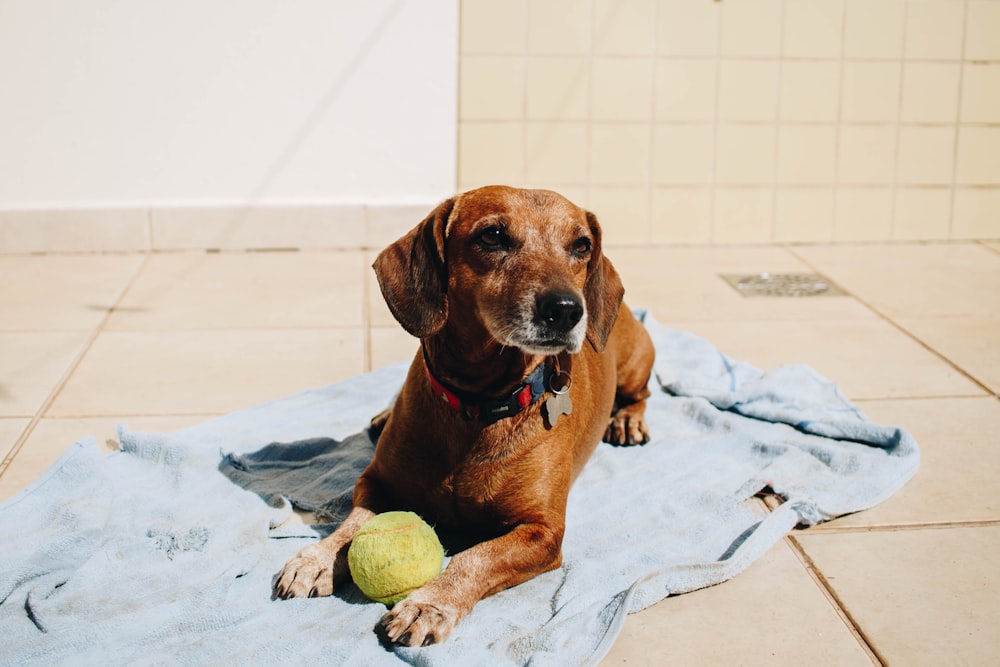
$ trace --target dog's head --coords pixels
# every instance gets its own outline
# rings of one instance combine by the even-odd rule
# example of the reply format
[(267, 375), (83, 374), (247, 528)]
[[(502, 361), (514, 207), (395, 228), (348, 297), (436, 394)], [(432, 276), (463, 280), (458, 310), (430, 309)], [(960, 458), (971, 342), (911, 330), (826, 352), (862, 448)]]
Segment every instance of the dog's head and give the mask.
[(385, 300), (394, 316), (410, 334), (424, 339), (440, 331), (451, 317), (475, 320), (501, 345), (519, 348), (528, 353), (550, 355), (565, 351), (577, 353), (587, 338), (598, 352), (603, 350), (616, 318), (624, 291), (616, 271), (601, 251), (601, 230), (596, 217), (553, 192), (492, 186), (464, 193), (442, 203), (410, 232), (381, 252), (373, 265)]

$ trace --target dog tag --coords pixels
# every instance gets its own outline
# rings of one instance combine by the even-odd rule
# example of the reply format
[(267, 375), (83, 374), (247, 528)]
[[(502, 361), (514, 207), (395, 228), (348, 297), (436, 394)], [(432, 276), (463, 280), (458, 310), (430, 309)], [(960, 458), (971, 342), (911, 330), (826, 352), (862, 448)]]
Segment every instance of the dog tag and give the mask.
[(567, 391), (563, 393), (555, 394), (551, 397), (547, 399), (543, 407), (545, 408), (545, 417), (550, 427), (555, 427), (560, 416), (566, 414), (571, 414), (572, 410), (572, 402)]

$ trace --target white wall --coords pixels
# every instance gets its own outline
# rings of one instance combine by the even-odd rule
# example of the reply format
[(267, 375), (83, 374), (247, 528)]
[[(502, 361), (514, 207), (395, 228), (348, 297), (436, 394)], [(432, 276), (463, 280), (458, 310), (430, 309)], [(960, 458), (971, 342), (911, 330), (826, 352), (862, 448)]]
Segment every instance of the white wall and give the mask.
[(453, 193), (456, 180), (456, 155), (458, 0), (0, 0), (0, 210), (196, 206), (227, 206), (433, 202)]

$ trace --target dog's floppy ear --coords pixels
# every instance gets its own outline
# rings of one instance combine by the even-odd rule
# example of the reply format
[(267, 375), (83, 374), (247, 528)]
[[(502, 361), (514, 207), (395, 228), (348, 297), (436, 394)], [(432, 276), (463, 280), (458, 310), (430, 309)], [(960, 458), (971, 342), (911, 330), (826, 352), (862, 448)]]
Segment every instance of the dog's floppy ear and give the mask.
[(593, 239), (592, 252), (588, 267), (588, 275), (584, 290), (587, 308), (587, 337), (591, 344), (598, 352), (602, 352), (616, 320), (624, 294), (624, 290), (619, 275), (608, 259), (603, 257), (601, 246), (601, 230), (595, 215), (587, 211), (587, 218)]
[(383, 296), (391, 312), (407, 332), (419, 338), (431, 336), (442, 328), (448, 316), (447, 289), (448, 278), (445, 256), (445, 228), (455, 202), (454, 197), (442, 203), (414, 228), (379, 254), (373, 265)]

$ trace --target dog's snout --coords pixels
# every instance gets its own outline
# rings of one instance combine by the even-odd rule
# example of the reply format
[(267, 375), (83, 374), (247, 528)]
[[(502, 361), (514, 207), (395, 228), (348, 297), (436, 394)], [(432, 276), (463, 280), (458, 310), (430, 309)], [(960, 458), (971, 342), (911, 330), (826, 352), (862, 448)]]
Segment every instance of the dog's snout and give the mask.
[(579, 323), (584, 313), (584, 307), (579, 297), (571, 292), (561, 291), (553, 291), (539, 296), (537, 305), (539, 317), (548, 325), (559, 331), (568, 331)]

